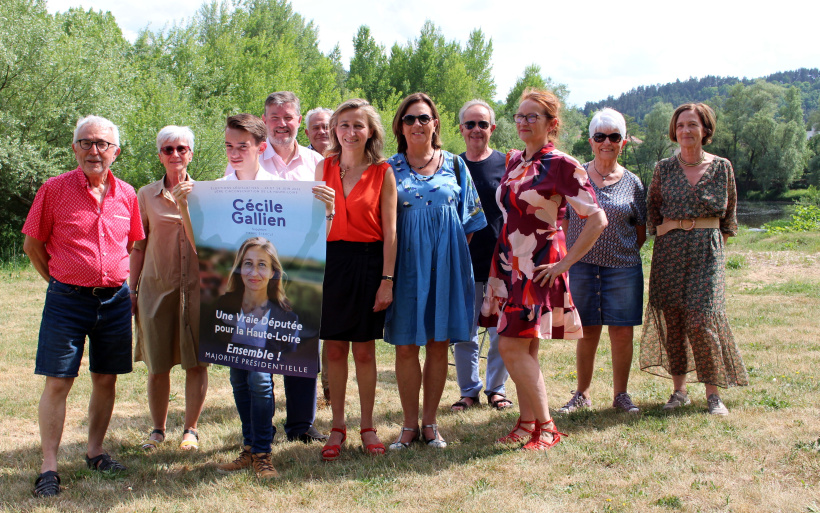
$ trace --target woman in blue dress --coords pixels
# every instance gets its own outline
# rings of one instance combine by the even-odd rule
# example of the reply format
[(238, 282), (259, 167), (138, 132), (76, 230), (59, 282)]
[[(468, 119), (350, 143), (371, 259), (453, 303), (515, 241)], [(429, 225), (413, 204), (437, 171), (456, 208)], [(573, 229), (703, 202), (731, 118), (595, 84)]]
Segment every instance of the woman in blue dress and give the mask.
[[(401, 434), (389, 449), (398, 450), (406, 448), (421, 436), (429, 447), (444, 448), (446, 443), (438, 431), (436, 414), (447, 377), (449, 339), (466, 340), (470, 335), (474, 304), (474, 282), (468, 244), (471, 234), (487, 225), (477, 193), (465, 164), (461, 158), (441, 149), (439, 114), (433, 102), (425, 93), (414, 93), (403, 100), (391, 125), (398, 143), (397, 154), (388, 159), (395, 173), (398, 192), (397, 247), (394, 302), (388, 309), (385, 328), (385, 340), (396, 346), (396, 376), (404, 416)], [(424, 391), (421, 411), (422, 429), (418, 428), (419, 398), (422, 383)], [(427, 347), (423, 370), (419, 358), (420, 346)]]

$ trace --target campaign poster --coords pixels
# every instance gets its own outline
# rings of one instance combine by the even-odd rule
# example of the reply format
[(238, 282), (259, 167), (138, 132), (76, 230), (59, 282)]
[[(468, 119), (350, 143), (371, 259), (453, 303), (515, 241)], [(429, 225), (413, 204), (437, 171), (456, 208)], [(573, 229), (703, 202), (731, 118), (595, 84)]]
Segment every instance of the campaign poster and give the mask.
[(319, 334), (326, 245), (325, 205), (314, 198), (310, 188), (322, 182), (277, 181), (227, 181), (197, 182), (189, 197), (189, 209), (199, 261), (201, 300), (199, 357), (200, 361), (248, 370), (314, 378), (318, 371)]

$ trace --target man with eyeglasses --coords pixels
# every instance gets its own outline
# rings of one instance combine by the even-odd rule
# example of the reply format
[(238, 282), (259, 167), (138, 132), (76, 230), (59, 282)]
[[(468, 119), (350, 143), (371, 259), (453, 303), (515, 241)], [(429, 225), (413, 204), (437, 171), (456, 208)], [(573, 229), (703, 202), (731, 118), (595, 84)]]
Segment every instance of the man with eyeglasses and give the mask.
[[(266, 172), (264, 177), (258, 175), (255, 179), (314, 181), (316, 165), (322, 160), (322, 155), (297, 143), (297, 135), (302, 120), (299, 98), (291, 91), (279, 91), (270, 94), (265, 101), (263, 120), (267, 127), (267, 144), (259, 158), (260, 169), (258, 173)], [(289, 441), (298, 440), (307, 443), (314, 441), (323, 441), (329, 438), (314, 427), (317, 401), (317, 378), (286, 376), (284, 378), (287, 417), (284, 428)], [(226, 170), (226, 175), (234, 174), (234, 169), (229, 163)]]
[(486, 388), (481, 379), (479, 369), (479, 342), (477, 321), (489, 273), (490, 263), (503, 221), (502, 214), (496, 202), (495, 194), (505, 170), (505, 155), (489, 147), (489, 140), (496, 127), (494, 110), (485, 102), (477, 99), (466, 102), (459, 112), (459, 129), (465, 141), (467, 150), (459, 156), (465, 160), (480, 198), (488, 224), (473, 235), (469, 245), (476, 284), (475, 291), (475, 315), (471, 340), (453, 342), (458, 384), (461, 391), (461, 398), (450, 407), (454, 411), (460, 411), (479, 404), (479, 394), (484, 386), (488, 404), (497, 409), (512, 407), (512, 402), (505, 396), (505, 385), (508, 374), (498, 350), (498, 336), (495, 328), (487, 328), (490, 343), (487, 357)]
[(39, 421), (43, 458), (40, 474), (35, 482), (34, 495), (42, 498), (60, 494), (60, 478), (57, 472), (57, 457), (65, 421), (67, 397), (79, 370), (87, 337), (89, 341), (89, 365), (92, 387), (88, 415), (88, 442), (85, 460), (90, 470), (110, 472), (124, 471), (125, 467), (107, 454), (102, 445), (113, 412), (117, 375), (132, 372), (132, 352), (131, 302), (127, 280), (129, 273), (129, 254), (135, 242), (145, 238), (136, 195), (132, 187), (112, 174), (110, 167), (120, 153), (118, 128), (110, 121), (96, 116), (89, 116), (78, 120), (72, 146), (78, 165), (76, 170), (48, 179), (37, 193), (22, 230), (25, 235), (24, 250), (41, 276), (49, 283), (40, 327), (35, 374), (47, 376), (39, 405)]

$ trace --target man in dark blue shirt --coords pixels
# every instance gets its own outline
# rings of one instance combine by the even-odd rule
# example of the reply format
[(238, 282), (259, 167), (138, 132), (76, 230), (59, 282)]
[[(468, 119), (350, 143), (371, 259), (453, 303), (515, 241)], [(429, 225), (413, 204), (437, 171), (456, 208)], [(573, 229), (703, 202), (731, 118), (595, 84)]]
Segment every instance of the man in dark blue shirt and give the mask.
[(495, 129), (495, 113), (487, 103), (481, 100), (470, 100), (459, 111), (460, 131), (466, 143), (467, 151), (459, 155), (465, 160), (480, 198), (488, 225), (474, 234), (469, 245), (476, 284), (475, 315), (471, 340), (454, 342), (454, 350), (458, 383), (461, 391), (461, 399), (451, 406), (453, 411), (459, 411), (479, 404), (479, 393), (483, 387), (489, 404), (497, 409), (509, 408), (513, 404), (505, 396), (505, 383), (509, 375), (498, 352), (498, 336), (495, 328), (488, 328), (486, 335), (490, 342), (487, 358), (486, 388), (482, 382), (479, 371), (480, 348), (477, 321), (495, 247), (503, 222), (502, 213), (496, 201), (496, 191), (505, 172), (505, 155), (489, 147), (490, 136)]

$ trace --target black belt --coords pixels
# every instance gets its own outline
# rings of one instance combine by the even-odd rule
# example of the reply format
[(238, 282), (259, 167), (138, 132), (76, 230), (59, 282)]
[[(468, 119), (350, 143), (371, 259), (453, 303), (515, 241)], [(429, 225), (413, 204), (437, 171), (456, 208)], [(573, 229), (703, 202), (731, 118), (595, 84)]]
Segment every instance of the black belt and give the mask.
[(96, 297), (104, 297), (109, 298), (113, 296), (117, 293), (122, 289), (122, 285), (117, 287), (88, 287), (71, 285), (72, 288), (81, 293), (86, 295), (90, 295)]

